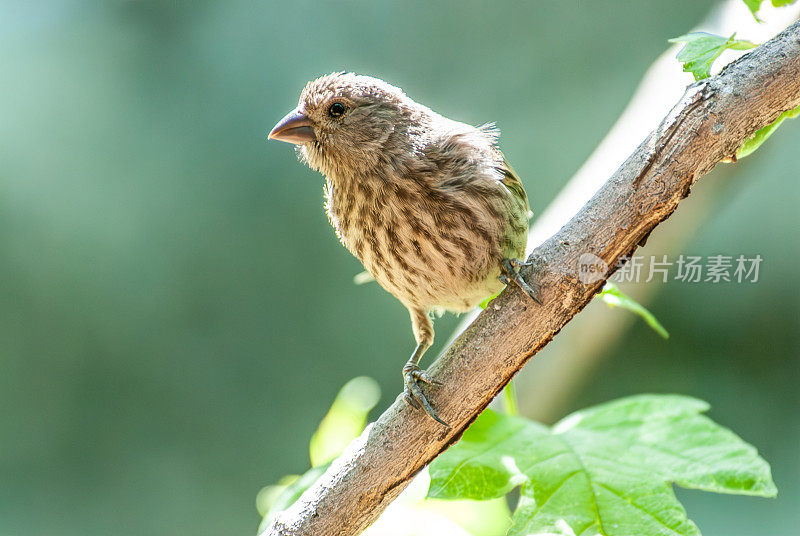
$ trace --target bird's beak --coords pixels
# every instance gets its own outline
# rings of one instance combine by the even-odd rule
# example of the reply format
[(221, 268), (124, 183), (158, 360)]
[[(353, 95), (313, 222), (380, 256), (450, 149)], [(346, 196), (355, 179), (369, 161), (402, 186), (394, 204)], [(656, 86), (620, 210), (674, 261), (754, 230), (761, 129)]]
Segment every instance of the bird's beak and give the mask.
[(311, 122), (305, 114), (296, 109), (289, 113), (278, 122), (268, 135), (268, 139), (273, 139), (299, 145), (307, 143), (317, 139), (311, 126)]

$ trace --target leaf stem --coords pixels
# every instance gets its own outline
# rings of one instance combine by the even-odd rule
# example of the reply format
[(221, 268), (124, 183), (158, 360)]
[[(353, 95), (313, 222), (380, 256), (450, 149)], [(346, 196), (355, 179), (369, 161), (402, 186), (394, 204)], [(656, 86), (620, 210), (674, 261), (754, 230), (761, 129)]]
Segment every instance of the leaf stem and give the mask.
[(515, 387), (513, 378), (503, 389), (506, 413), (511, 416), (515, 416), (519, 414)]

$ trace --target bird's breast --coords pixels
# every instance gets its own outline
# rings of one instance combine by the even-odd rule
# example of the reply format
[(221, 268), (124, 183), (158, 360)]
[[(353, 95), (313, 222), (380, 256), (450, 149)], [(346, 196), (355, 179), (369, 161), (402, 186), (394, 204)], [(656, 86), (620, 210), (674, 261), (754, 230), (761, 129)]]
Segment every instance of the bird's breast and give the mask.
[(405, 304), (427, 308), (438, 307), (456, 311), (465, 311), (473, 308), (483, 299), (499, 291), (503, 285), (496, 279), (500, 272), (500, 261), (507, 256), (518, 257), (524, 254), (527, 226), (517, 225), (517, 229), (524, 228), (523, 236), (511, 229), (508, 222), (515, 219), (504, 203), (488, 204), (486, 200), (463, 195), (454, 195), (423, 188), (416, 184), (385, 184), (370, 182), (349, 186), (334, 184), (329, 180), (326, 187), (326, 206), (330, 221), (343, 245), (356, 256), (383, 287)]

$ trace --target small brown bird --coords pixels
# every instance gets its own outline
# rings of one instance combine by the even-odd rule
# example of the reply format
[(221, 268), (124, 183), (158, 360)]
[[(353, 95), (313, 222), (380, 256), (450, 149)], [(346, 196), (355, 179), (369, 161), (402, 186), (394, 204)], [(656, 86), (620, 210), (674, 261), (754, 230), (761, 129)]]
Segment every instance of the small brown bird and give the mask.
[(499, 132), (490, 125), (475, 127), (446, 118), (407, 97), (402, 90), (376, 78), (350, 73), (331, 73), (308, 83), (301, 94), (297, 108), (285, 116), (271, 131), (268, 137), (298, 145), (301, 159), (325, 176), (325, 199), (329, 219), (343, 245), (358, 258), (378, 283), (402, 302), (409, 311), (417, 346), (403, 369), (405, 401), (445, 425), (429, 403), (419, 383), (439, 384), (419, 367), (419, 360), (432, 343), (435, 334), (429, 313), (434, 309), (466, 313), (513, 281), (534, 300), (535, 293), (519, 274), (527, 243), (529, 205), (521, 182), (497, 146)]

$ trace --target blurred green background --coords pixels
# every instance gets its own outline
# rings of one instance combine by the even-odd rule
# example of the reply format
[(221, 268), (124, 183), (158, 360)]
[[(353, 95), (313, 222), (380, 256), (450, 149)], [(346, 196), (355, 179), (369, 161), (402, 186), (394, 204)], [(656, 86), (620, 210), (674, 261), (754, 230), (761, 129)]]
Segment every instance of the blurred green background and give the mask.
[[(297, 162), (289, 145), (266, 141), (266, 131), (294, 105), (304, 82), (326, 72), (344, 69), (381, 76), (445, 115), (474, 124), (495, 120), (503, 131), (502, 146), (523, 180), (538, 214), (594, 148), (622, 110), (646, 67), (666, 48), (666, 39), (686, 32), (706, 14), (714, 2), (693, 0), (662, 2), (486, 2), (44, 1), (0, 1), (0, 535), (251, 535), (260, 521), (253, 503), (260, 487), (308, 467), (307, 440), (342, 385), (353, 376), (372, 375), (383, 388), (382, 409), (401, 391), (400, 369), (413, 345), (406, 310), (376, 285), (354, 286), (351, 279), (361, 266), (338, 244), (322, 210), (322, 177)], [(662, 342), (640, 322), (612, 349), (563, 412), (640, 391), (677, 392), (709, 400), (714, 418), (757, 446), (772, 466), (780, 497), (770, 500), (680, 492), (690, 514), (707, 535), (784, 534), (800, 524), (799, 303), (797, 218), (799, 125), (789, 122), (758, 153), (726, 172), (732, 183), (714, 212), (690, 240), (687, 254), (762, 255), (761, 279), (756, 285), (669, 283), (650, 307), (673, 335)], [(437, 322), (438, 350), (459, 320), (448, 315)]]

